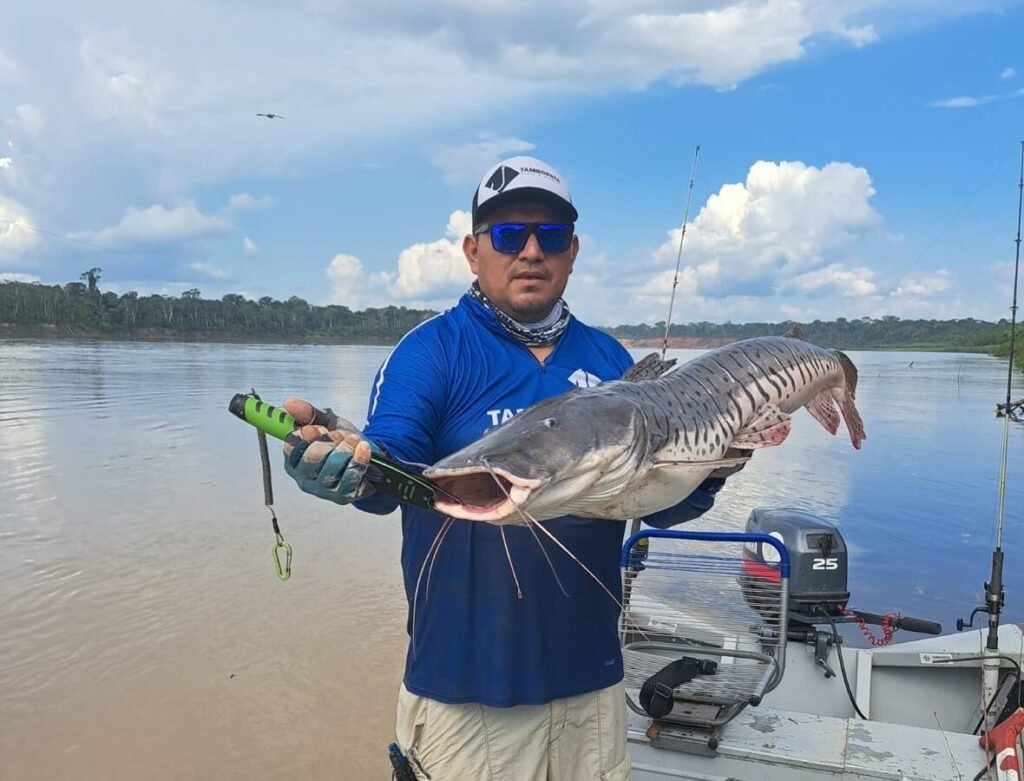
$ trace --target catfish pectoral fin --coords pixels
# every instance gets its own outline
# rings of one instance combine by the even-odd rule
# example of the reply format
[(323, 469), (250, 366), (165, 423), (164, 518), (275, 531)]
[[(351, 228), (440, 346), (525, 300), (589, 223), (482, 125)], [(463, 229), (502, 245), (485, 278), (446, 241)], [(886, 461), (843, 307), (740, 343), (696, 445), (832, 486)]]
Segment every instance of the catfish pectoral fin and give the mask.
[(791, 428), (791, 416), (783, 411), (773, 404), (765, 404), (754, 415), (732, 441), (731, 447), (739, 449), (753, 449), (781, 445), (789, 435)]

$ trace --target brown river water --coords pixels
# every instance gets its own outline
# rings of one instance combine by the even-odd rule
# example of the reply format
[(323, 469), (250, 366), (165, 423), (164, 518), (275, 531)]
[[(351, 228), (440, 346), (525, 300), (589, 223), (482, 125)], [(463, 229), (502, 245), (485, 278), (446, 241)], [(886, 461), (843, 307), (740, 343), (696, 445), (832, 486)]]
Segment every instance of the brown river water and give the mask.
[[(293, 577), (285, 584), (275, 579), (270, 552), (274, 540), (263, 498), (255, 432), (225, 411), (231, 395), (254, 387), (273, 403), (296, 392), (362, 423), (372, 376), (389, 349), (372, 347), (0, 341), (0, 779), (389, 779), (387, 757), (406, 642), (397, 516), (375, 517), (303, 495), (282, 472), (279, 444), (271, 442), (277, 513), (294, 552)], [(731, 481), (705, 527), (739, 528), (753, 505), (784, 502), (821, 512), (841, 524), (851, 550), (851, 587), (864, 611), (897, 610), (950, 624), (979, 602), (989, 556), (1001, 427), (991, 408), (1005, 390), (1004, 364), (984, 356), (855, 353), (861, 373), (860, 405), (870, 435), (863, 451), (854, 454), (846, 439), (832, 440), (808, 415), (799, 415), (789, 443), (757, 455), (753, 465)], [(1007, 618), (1021, 621), (1024, 596), (1023, 487), (1014, 479), (1007, 500)], [(1011, 458), (1019, 475), (1024, 439), (1020, 426), (1012, 432)]]

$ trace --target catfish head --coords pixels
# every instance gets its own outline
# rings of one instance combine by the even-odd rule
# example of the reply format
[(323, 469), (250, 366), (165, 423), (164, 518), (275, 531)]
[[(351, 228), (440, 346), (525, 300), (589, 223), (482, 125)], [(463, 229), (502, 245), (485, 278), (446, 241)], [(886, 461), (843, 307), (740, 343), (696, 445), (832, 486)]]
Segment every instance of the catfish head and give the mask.
[(519, 524), (571, 514), (587, 515), (623, 488), (648, 456), (645, 417), (629, 398), (611, 391), (614, 382), (593, 388), (581, 389), (541, 402), (486, 433), (479, 440), (434, 464), (422, 474), (461, 500), (461, 504), (438, 495), (435, 509), (451, 517), (500, 524)]

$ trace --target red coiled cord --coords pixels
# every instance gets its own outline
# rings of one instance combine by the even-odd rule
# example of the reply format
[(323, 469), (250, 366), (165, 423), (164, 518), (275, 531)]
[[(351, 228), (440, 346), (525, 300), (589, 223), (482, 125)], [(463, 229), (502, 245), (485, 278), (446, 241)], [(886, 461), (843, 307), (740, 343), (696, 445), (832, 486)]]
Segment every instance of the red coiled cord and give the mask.
[(899, 617), (898, 613), (889, 612), (884, 614), (881, 625), (883, 635), (880, 639), (870, 630), (866, 621), (858, 614), (844, 608), (842, 611), (843, 615), (854, 618), (863, 633), (873, 647), (879, 647), (889, 645), (897, 628), (893, 625), (893, 621)]

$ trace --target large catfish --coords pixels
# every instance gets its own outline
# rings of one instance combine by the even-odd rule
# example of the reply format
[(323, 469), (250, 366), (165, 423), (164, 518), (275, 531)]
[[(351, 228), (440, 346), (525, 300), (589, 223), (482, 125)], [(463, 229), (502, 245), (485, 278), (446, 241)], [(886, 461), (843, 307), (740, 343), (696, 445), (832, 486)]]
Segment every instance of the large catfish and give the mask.
[(641, 381), (619, 380), (569, 392), (532, 406), (468, 446), (428, 468), (423, 474), (463, 501), (437, 500), (437, 510), (451, 517), (500, 524), (523, 524), (569, 514), (594, 518), (617, 519), (640, 517), (674, 505), (690, 494), (715, 469), (744, 462), (755, 448), (781, 445), (791, 430), (791, 413), (803, 406), (832, 434), (836, 434), (841, 413), (855, 449), (867, 438), (855, 402), (857, 370), (846, 354), (790, 337), (762, 337), (737, 342), (708, 352), (661, 377)]

